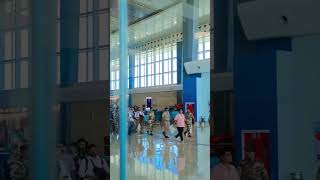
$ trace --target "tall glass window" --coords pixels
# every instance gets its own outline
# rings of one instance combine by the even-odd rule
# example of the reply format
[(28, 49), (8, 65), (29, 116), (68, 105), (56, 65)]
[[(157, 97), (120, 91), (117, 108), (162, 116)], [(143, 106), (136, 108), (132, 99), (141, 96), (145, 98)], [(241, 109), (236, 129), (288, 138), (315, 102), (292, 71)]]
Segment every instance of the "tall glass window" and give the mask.
[(134, 76), (134, 88), (140, 88), (156, 86), (175, 84), (177, 83), (177, 48), (176, 44), (172, 44), (152, 49), (146, 51), (142, 51), (136, 54), (135, 53)]
[[(118, 90), (120, 87), (120, 68), (119, 59), (114, 59), (116, 60), (111, 60), (110, 73), (110, 89), (113, 90)], [(128, 75), (130, 78), (129, 73), (129, 66), (128, 69)], [(129, 87), (129, 77), (128, 79), (128, 89)], [(128, 61), (129, 63), (129, 59), (128, 57)]]
[[(79, 28), (79, 65), (78, 70), (79, 75), (78, 82), (86, 82), (96, 80), (94, 77), (95, 72), (98, 72), (98, 80), (107, 80), (108, 78), (107, 69), (108, 71), (108, 60), (109, 56), (108, 49), (108, 19), (108, 14), (107, 3), (101, 0), (97, 1), (89, 0), (80, 0), (80, 5)], [(98, 68), (94, 66), (94, 62), (99, 64)], [(115, 88), (120, 85), (117, 85), (117, 83), (113, 85)], [(97, 6), (93, 3), (98, 3), (98, 6)], [(93, 13), (94, 10), (97, 13)]]
[(199, 38), (198, 41), (198, 60), (210, 60), (210, 36), (206, 36)]

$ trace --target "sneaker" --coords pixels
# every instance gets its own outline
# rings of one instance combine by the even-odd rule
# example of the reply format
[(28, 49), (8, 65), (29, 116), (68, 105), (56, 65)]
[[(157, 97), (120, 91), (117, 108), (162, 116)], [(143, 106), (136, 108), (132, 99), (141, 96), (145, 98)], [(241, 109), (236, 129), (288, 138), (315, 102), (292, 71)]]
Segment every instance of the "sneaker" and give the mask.
[(165, 138), (170, 138), (167, 136), (165, 136)]
[(189, 135), (187, 136), (190, 138), (193, 136)]
[(153, 133), (151, 131), (150, 136), (153, 136)]

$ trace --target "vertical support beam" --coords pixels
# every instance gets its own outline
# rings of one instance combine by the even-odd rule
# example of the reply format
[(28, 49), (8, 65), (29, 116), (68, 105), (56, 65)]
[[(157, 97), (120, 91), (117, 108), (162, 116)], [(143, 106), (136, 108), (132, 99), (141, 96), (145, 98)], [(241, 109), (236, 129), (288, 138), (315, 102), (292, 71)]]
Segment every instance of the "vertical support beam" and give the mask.
[(32, 150), (33, 155), (32, 177), (33, 180), (55, 180), (55, 161), (55, 140), (56, 142), (55, 133), (55, 122), (53, 110), (53, 105), (55, 101), (56, 69), (56, 11), (57, 5), (56, 0), (35, 0), (31, 1), (32, 7), (32, 34), (33, 32), (32, 41), (32, 77), (33, 81), (32, 88), (32, 107), (31, 111), (32, 117), (32, 134), (33, 146)]
[[(64, 87), (77, 83), (78, 79), (78, 59), (79, 37), (79, 22), (80, 4), (80, 0), (69, 0), (67, 1), (61, 0), (60, 7), (61, 18), (60, 33), (61, 61), (60, 60), (61, 78), (61, 86)], [(71, 131), (70, 126), (71, 116), (70, 118), (70, 113), (71, 103), (61, 103), (60, 109), (61, 111), (59, 129), (60, 139), (63, 140), (68, 141), (70, 132)]]
[(61, 103), (60, 106), (60, 119), (61, 117), (60, 123), (61, 123), (59, 128), (60, 138), (61, 141), (68, 143), (71, 141), (71, 118), (72, 120), (71, 113), (71, 103)]
[(177, 71), (177, 83), (180, 84), (182, 83), (183, 71), (184, 67), (183, 65), (182, 50), (182, 42), (178, 42), (177, 45), (177, 68), (178, 66)]
[(214, 36), (213, 40), (214, 39), (213, 43), (212, 50), (214, 49), (214, 72), (217, 73), (222, 73), (227, 71), (228, 48), (228, 30), (229, 10), (230, 12), (229, 5), (229, 0), (219, 1), (220, 0), (215, 0), (211, 3), (214, 3), (213, 8), (214, 6), (213, 12), (215, 13), (214, 18)]
[[(233, 17), (229, 17), (234, 13), (229, 12), (234, 10), (230, 5), (233, 0), (227, 0), (223, 1), (215, 0), (212, 3), (212, 12), (214, 12), (214, 16), (211, 17), (211, 22), (212, 24), (210, 28), (211, 30), (211, 48), (211, 57), (214, 57), (214, 63), (211, 67), (211, 73), (224, 73), (228, 71), (228, 59), (233, 62), (233, 53), (229, 53), (230, 43), (232, 43), (233, 39), (231, 35), (234, 33), (234, 29), (229, 29), (232, 28), (229, 21), (233, 19)], [(212, 95), (211, 105), (212, 115), (214, 114), (214, 127), (212, 134), (217, 135), (231, 134), (234, 132), (230, 132), (231, 128), (231, 121), (233, 121), (230, 116), (230, 109), (229, 111), (230, 103), (229, 99), (230, 95), (230, 92), (213, 92)], [(211, 84), (212, 90), (215, 83), (212, 75), (211, 78)]]
[(13, 79), (13, 88), (17, 88), (16, 89), (20, 88), (21, 82), (21, 74), (20, 76), (21, 68), (20, 64), (21, 44), (20, 29), (18, 26), (17, 18), (19, 11), (18, 13), (19, 2), (15, 2), (13, 6), (14, 6), (14, 12), (15, 10), (14, 18), (14, 22), (16, 27), (14, 31), (13, 30), (14, 36), (13, 42), (14, 46), (14, 56), (15, 62), (14, 60), (15, 67), (12, 69), (14, 69), (14, 73), (15, 75)]
[[(134, 89), (134, 76), (135, 70), (134, 65), (135, 57), (134, 55), (130, 55), (129, 58), (129, 89)], [(129, 101), (128, 99), (129, 103), (128, 101), (129, 106), (132, 106), (132, 96), (133, 95), (129, 94)]]
[(78, 59), (79, 37), (79, 22), (80, 4), (80, 0), (69, 0), (67, 1), (61, 0), (61, 22), (60, 29), (61, 42), (60, 40), (61, 46), (61, 61), (60, 65), (61, 73), (61, 86), (64, 87), (76, 83), (78, 79)]
[(94, 0), (93, 3), (93, 40), (93, 75), (93, 79), (94, 81), (98, 81), (99, 79), (99, 42), (99, 28), (100, 30), (99, 23), (99, 12), (98, 14), (99, 6), (99, 2), (98, 0)]
[[(198, 16), (196, 8), (199, 4), (199, 0), (186, 0), (184, 4), (183, 5), (183, 33), (182, 52), (182, 56), (183, 62), (182, 67), (184, 67), (183, 63), (196, 59), (197, 53), (197, 49), (195, 43), (195, 36), (194, 34), (196, 30), (197, 22), (197, 16)], [(196, 112), (197, 107), (196, 86), (196, 77), (189, 76), (186, 72), (184, 68), (183, 69), (183, 76), (182, 80), (183, 86), (183, 104), (186, 105), (184, 104), (188, 102), (192, 102), (194, 103), (195, 117), (197, 117), (197, 110)], [(190, 87), (194, 87), (195, 88), (190, 88)]]
[(32, 43), (32, 26), (31, 26), (28, 31), (28, 40), (29, 38), (28, 45), (28, 57), (30, 57), (28, 65), (28, 88), (32, 87), (32, 58), (31, 60), (32, 52), (32, 48), (33, 50)]
[(21, 35), (20, 31), (21, 32), (20, 28), (16, 28), (14, 34), (15, 32), (15, 40), (14, 38), (15, 44), (15, 63), (15, 83), (14, 88), (19, 89), (21, 86)]
[(4, 50), (5, 46), (4, 37), (5, 33), (4, 32), (0, 32), (0, 89), (3, 89), (4, 87), (4, 81), (5, 77), (4, 70), (4, 62), (3, 64), (4, 56)]
[(127, 25), (128, 27), (127, 16), (127, 0), (120, 0), (120, 6), (119, 4), (120, 9), (119, 16), (120, 14), (119, 27), (119, 31), (120, 39), (119, 37), (120, 47), (120, 55), (119, 53), (120, 61), (120, 180), (126, 180), (126, 172), (127, 144), (126, 140), (127, 136), (127, 127), (126, 123), (127, 119), (127, 109), (128, 105), (127, 98), (128, 90), (127, 86), (128, 80), (128, 57), (127, 59), (128, 53), (128, 45), (127, 40), (128, 36)]

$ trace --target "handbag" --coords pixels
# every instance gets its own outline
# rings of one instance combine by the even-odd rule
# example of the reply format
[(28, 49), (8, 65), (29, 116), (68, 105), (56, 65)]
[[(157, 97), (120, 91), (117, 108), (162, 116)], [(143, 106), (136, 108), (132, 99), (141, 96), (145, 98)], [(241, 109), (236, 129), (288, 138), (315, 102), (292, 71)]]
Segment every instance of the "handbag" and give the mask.
[(177, 129), (173, 126), (175, 125), (170, 125), (169, 129), (170, 133), (174, 135), (175, 134), (177, 134)]

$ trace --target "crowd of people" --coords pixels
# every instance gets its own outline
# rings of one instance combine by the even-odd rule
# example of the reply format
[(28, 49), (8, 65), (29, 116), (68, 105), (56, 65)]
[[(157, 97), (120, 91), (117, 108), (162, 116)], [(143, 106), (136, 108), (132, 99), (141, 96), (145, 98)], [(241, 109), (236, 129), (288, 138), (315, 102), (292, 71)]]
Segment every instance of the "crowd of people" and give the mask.
[[(109, 178), (109, 165), (103, 157), (98, 154), (96, 145), (90, 144), (84, 139), (79, 139), (77, 142), (66, 145), (65, 143), (58, 143), (56, 147), (56, 178), (54, 179), (61, 180), (105, 180)], [(12, 152), (8, 161), (7, 162), (7, 179), (18, 180), (25, 180), (29, 179), (30, 175), (30, 170), (29, 149), (27, 145), (22, 145), (21, 147), (17, 147), (13, 148)]]
[[(194, 121), (194, 116), (189, 109), (184, 113), (183, 109), (179, 109), (178, 113), (174, 114), (169, 112), (169, 108), (166, 107), (162, 112), (160, 124), (164, 138), (169, 138), (169, 131), (174, 125), (177, 130), (176, 138), (180, 137), (181, 141), (183, 141), (183, 135), (185, 136), (192, 137), (191, 132), (192, 124)], [(129, 136), (135, 133), (144, 134), (145, 130), (149, 136), (153, 136), (154, 131), (155, 117), (155, 112), (152, 107), (148, 108), (141, 108), (137, 106), (133, 107), (129, 107), (128, 112), (127, 120), (128, 126), (128, 134)], [(112, 113), (112, 133), (118, 141), (119, 134), (119, 130), (120, 124), (119, 126), (120, 119), (119, 112), (119, 108), (115, 107)]]

